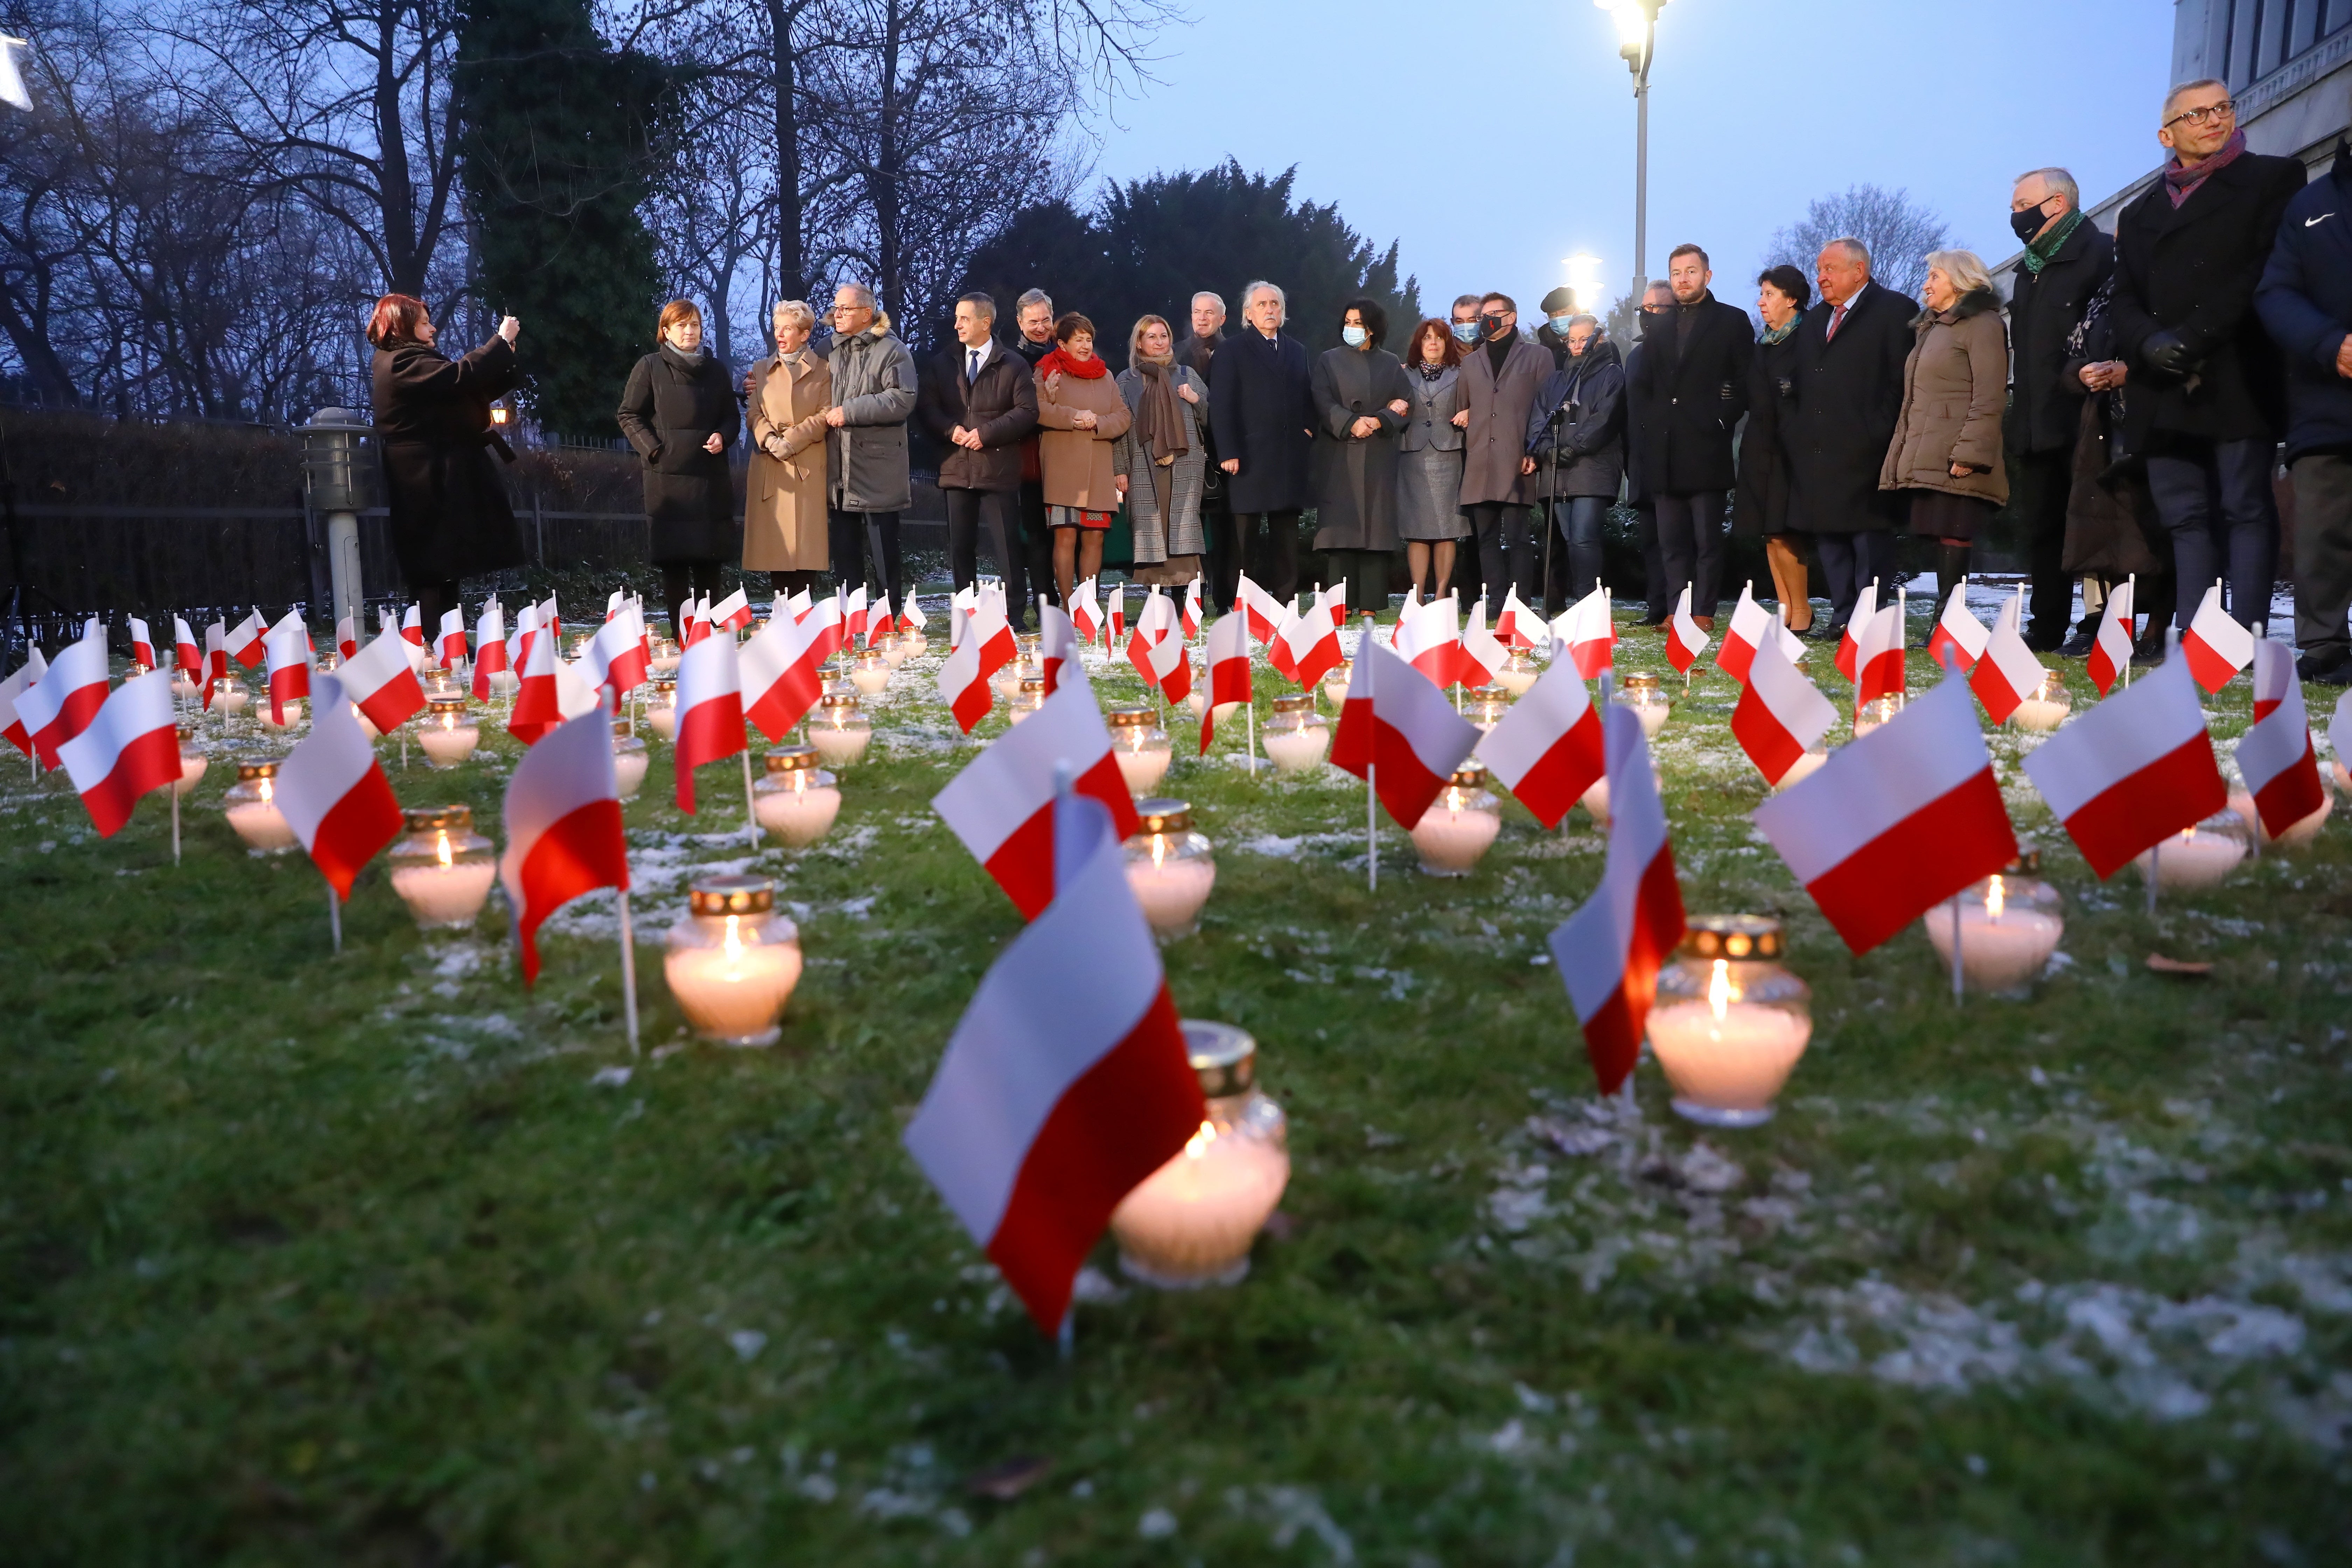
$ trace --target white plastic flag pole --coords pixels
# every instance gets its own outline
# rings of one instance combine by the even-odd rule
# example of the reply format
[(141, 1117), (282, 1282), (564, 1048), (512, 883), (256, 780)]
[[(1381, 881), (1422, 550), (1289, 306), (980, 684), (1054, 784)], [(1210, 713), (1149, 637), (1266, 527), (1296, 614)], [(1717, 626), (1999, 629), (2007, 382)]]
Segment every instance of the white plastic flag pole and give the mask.
[(328, 893), (332, 946), (333, 952), (339, 955), (341, 949), (341, 935), (340, 915), (340, 898), (331, 883), (327, 883), (326, 888)]
[[(2126, 594), (2132, 614), (2126, 618), (2124, 628), (2127, 635), (2127, 642), (2137, 645), (2136, 620), (2138, 611), (2136, 592), (2136, 574), (2127, 574)], [(2126, 651), (2122, 675), (2124, 689), (2127, 690), (2130, 681), (2132, 662), (2131, 651)]]
[(618, 928), (626, 1036), (633, 1058), (640, 1055), (639, 1032), (631, 909), (628, 891), (625, 889), (617, 890)]
[[(1370, 890), (1376, 892), (1378, 863), (1375, 778), (1376, 774), (1377, 727), (1373, 730), (1372, 754), (1367, 761), (1366, 779), (1367, 792), (1367, 832)], [(1365, 670), (1368, 700), (1375, 697), (1377, 662), (1367, 663)], [(1377, 721), (1377, 706), (1368, 700), (1368, 718)], [(1365, 637), (1370, 637), (1371, 628), (1368, 620)]]
[(756, 816), (748, 747), (740, 752), (747, 813), (747, 830), (755, 843), (758, 838), (760, 830)]
[(180, 793), (176, 785), (171, 789), (172, 804), (172, 838), (174, 867), (181, 864)]
[(1961, 897), (1957, 891), (1953, 898), (1952, 929), (1951, 983), (1953, 1002), (1957, 1005), (1961, 1005), (1963, 991), (1962, 934)]

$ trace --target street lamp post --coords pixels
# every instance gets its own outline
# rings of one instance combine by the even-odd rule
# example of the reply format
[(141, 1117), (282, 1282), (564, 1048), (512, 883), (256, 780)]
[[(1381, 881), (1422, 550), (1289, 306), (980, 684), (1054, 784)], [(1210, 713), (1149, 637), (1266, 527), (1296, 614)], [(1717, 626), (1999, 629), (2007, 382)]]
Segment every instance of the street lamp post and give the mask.
[(1621, 39), (1620, 55), (1628, 64), (1637, 107), (1637, 138), (1633, 295), (1637, 310), (1646, 285), (1647, 83), (1654, 52), (1654, 32), (1657, 15), (1668, 0), (1593, 0), (1596, 5), (1613, 16)]

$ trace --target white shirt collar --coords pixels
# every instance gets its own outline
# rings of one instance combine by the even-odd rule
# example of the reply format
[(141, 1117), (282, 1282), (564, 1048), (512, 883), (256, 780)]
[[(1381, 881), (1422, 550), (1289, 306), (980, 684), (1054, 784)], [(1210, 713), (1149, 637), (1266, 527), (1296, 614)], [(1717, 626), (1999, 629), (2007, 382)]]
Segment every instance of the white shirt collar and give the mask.
[[(958, 344), (963, 354), (963, 361), (968, 373), (974, 373), (986, 367), (997, 352), (996, 343), (992, 337), (976, 350), (965, 345)], [(979, 356), (976, 364), (971, 357), (975, 351)]]

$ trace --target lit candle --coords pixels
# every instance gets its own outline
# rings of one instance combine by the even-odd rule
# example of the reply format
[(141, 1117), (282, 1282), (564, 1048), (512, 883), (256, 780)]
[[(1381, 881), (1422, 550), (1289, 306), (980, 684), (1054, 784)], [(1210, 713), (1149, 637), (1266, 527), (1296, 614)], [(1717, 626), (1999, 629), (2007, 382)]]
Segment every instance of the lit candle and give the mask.
[(1494, 683), (1515, 698), (1525, 694), (1539, 678), (1541, 670), (1527, 648), (1514, 647), (1509, 650), (1505, 664), (1494, 676)]
[(1465, 693), (1462, 715), (1484, 732), (1489, 732), (1507, 713), (1510, 704), (1509, 694), (1498, 685), (1489, 684), (1472, 689)]
[(860, 713), (855, 693), (837, 696), (828, 695), (822, 700), (817, 714), (809, 722), (806, 734), (824, 763), (831, 768), (856, 763), (866, 752), (872, 735), (871, 721)]
[[(487, 679), (491, 690), (502, 696), (510, 696), (519, 689), (520, 676), (512, 669), (501, 669), (491, 673)], [(670, 668), (675, 668), (676, 659), (673, 655)], [(658, 658), (655, 662), (655, 668), (660, 668)]]
[(2230, 795), (2230, 809), (2244, 819), (2251, 832), (2265, 844), (2275, 843), (2284, 848), (2300, 847), (2311, 842), (2332, 813), (2334, 799), (2333, 793), (2323, 790), (2321, 805), (2311, 813), (2291, 825), (2274, 838), (2262, 821), (2258, 808), (2251, 794), (2242, 789), (2235, 789)]
[(1499, 811), (1496, 798), (1483, 787), (1487, 774), (1483, 763), (1469, 760), (1453, 773), (1446, 788), (1410, 831), (1420, 858), (1421, 868), (1426, 874), (1445, 877), (1467, 876), (1499, 835)]
[(1289, 1173), (1286, 1120), (1280, 1107), (1255, 1088), (1255, 1043), (1245, 1032), (1228, 1025), (1184, 1019), (1182, 1026), (1189, 1058), (1201, 1083), (1208, 1115), (1181, 1151), (1131, 1191), (1110, 1217), (1125, 1274), (1164, 1289), (1234, 1284), (1247, 1274), (1252, 1244), (1282, 1197)]
[[(1964, 986), (1978, 993), (2015, 994), (2026, 991), (2043, 970), (2063, 934), (2063, 921), (2055, 911), (2054, 891), (2040, 909), (2024, 900), (2012, 900), (2009, 878), (1994, 873), (1979, 888), (1968, 889), (1958, 900), (1960, 929), (1960, 964)], [(1947, 973), (1952, 961), (1952, 900), (1932, 908), (1922, 922)]]
[(238, 763), (238, 782), (224, 797), (228, 824), (253, 852), (280, 854), (296, 847), (299, 840), (274, 800), (274, 774), (279, 763), (274, 761)]
[(244, 687), (232, 677), (221, 677), (215, 680), (213, 708), (227, 717), (233, 717), (244, 711), (249, 703), (249, 696)]
[(1612, 697), (1613, 701), (1633, 710), (1642, 724), (1646, 737), (1654, 738), (1668, 718), (1671, 710), (1671, 700), (1664, 690), (1661, 678), (1654, 673), (1634, 672), (1627, 675)]
[[(2157, 885), (2160, 891), (2205, 889), (2220, 884), (2249, 852), (2243, 824), (2233, 813), (2226, 813), (2163, 839), (2155, 852)], [(2147, 875), (2150, 853), (2146, 850), (2133, 859), (2144, 880)]]
[(790, 847), (803, 847), (822, 838), (837, 819), (842, 799), (833, 774), (819, 769), (820, 754), (813, 745), (776, 747), (765, 758), (765, 774), (753, 788), (754, 818), (780, 843)]
[(2036, 696), (2024, 699), (2011, 713), (2009, 722), (2020, 730), (2035, 732), (2044, 732), (2053, 730), (2065, 720), (2071, 710), (2071, 704), (2055, 701), (2044, 697)]
[(1674, 1109), (1687, 1119), (1712, 1125), (1752, 1126), (1770, 1118), (1772, 1102), (1811, 1039), (1810, 992), (1779, 963), (1783, 934), (1777, 920), (1735, 915), (1694, 917), (1672, 962), (1659, 972), (1656, 994), (1645, 1026), (1648, 1042), (1675, 1091)]
[(892, 668), (885, 654), (878, 648), (869, 648), (857, 653), (849, 679), (861, 695), (870, 697), (878, 695), (887, 687)]
[(256, 711), (259, 722), (264, 729), (271, 731), (283, 732), (297, 727), (302, 721), (303, 704), (299, 699), (287, 699), (278, 705), (283, 715), (282, 722), (273, 713), (271, 704), (265, 700), (257, 705)]
[(1162, 938), (1192, 934), (1215, 881), (1215, 867), (1209, 839), (1192, 830), (1189, 802), (1148, 798), (1138, 803), (1139, 830), (1125, 843), (1127, 878), (1150, 926)]
[(909, 651), (904, 639), (896, 631), (884, 634), (878, 641), (872, 645), (881, 652), (888, 668), (894, 670), (900, 667), (908, 656)]
[(181, 763), (181, 774), (172, 786), (174, 795), (184, 796), (195, 788), (205, 776), (208, 767), (208, 758), (200, 742), (195, 740), (192, 726), (177, 726), (177, 736)]
[(432, 766), (445, 769), (460, 765), (473, 753), (478, 742), (478, 727), (467, 715), (467, 701), (463, 697), (446, 696), (432, 698), (428, 704), (428, 712), (418, 727), (418, 740)]
[(472, 832), (470, 807), (457, 805), (410, 809), (404, 813), (406, 835), (388, 855), (393, 889), (407, 907), (421, 931), (467, 929), (475, 922), (498, 872), (490, 841)]
[(1023, 679), (1011, 701), (1007, 714), (1009, 722), (1016, 725), (1043, 709), (1045, 700), (1045, 684), (1042, 676)]
[(1315, 769), (1324, 762), (1329, 744), (1328, 725), (1318, 724), (1279, 732), (1271, 730), (1262, 738), (1265, 752), (1280, 772), (1286, 773), (1303, 773)]
[(1168, 772), (1173, 757), (1168, 736), (1158, 725), (1150, 708), (1125, 706), (1111, 709), (1105, 716), (1110, 731), (1112, 754), (1133, 796), (1141, 797), (1153, 794)]
[(633, 734), (628, 721), (614, 721), (613, 747), (619, 797), (624, 800), (635, 799), (639, 793), (649, 764), (649, 755), (644, 742)]
[(1817, 747), (1806, 751), (1791, 764), (1789, 771), (1774, 788), (1778, 790), (1786, 790), (1818, 770), (1826, 761), (1827, 752), (1825, 748)]
[(676, 681), (669, 679), (660, 679), (654, 682), (655, 695), (645, 714), (646, 724), (663, 742), (674, 741), (676, 720), (675, 700)]
[(720, 877), (695, 884), (690, 890), (690, 913), (671, 928), (666, 942), (665, 978), (689, 1026), (705, 1037), (737, 1045), (765, 1045), (780, 1037), (778, 1019), (803, 971), (803, 956), (793, 922), (773, 911), (773, 882), (757, 877)]
[(1852, 723), (1852, 733), (1856, 740), (1870, 732), (1896, 715), (1905, 704), (1905, 693), (1892, 693), (1864, 704), (1857, 710)]
[[(1610, 820), (1610, 786), (1605, 772), (1591, 785), (1580, 798), (1580, 802), (1598, 826), (1606, 826)], [(1654, 781), (1662, 787), (1663, 782), (1654, 755), (1651, 758), (1651, 770)]]
[(201, 695), (201, 689), (182, 671), (176, 671), (172, 679), (171, 689), (175, 698), (184, 701), (193, 701)]
[(669, 637), (651, 638), (652, 646), (649, 662), (650, 670), (656, 675), (671, 675), (677, 670), (681, 656), (678, 645)]
[(1344, 704), (1348, 688), (1352, 678), (1352, 660), (1344, 658), (1327, 674), (1322, 686), (1323, 696), (1336, 710)]

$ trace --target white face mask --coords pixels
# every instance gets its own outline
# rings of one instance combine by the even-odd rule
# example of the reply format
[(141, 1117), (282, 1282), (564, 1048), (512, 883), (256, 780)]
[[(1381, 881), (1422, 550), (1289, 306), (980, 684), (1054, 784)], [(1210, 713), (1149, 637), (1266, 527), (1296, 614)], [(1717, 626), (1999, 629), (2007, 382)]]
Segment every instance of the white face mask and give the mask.
[(1361, 347), (1369, 338), (1366, 328), (1356, 325), (1349, 325), (1343, 328), (1342, 334), (1343, 342), (1350, 347)]

